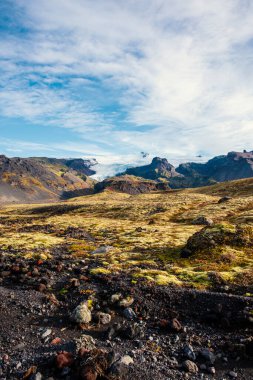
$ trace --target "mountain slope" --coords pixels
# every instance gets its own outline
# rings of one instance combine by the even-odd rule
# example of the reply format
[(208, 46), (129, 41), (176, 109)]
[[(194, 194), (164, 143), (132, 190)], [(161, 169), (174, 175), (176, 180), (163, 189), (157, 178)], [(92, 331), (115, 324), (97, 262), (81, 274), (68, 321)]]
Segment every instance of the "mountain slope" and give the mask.
[(91, 168), (97, 164), (97, 162), (95, 159), (89, 160), (85, 160), (80, 158), (66, 159), (62, 158), (62, 159), (55, 158), (39, 157), (32, 157), (29, 159), (35, 161), (33, 162), (38, 162), (44, 165), (61, 166), (66, 168), (75, 170), (79, 173), (89, 176), (93, 175), (97, 172)]
[(0, 158), (0, 202), (20, 202), (63, 199), (73, 195), (84, 194), (91, 191), (93, 187), (93, 181), (89, 179), (83, 174), (66, 166), (59, 162), (52, 161), (51, 163), (45, 159), (25, 158), (9, 158), (3, 155)]
[(113, 191), (121, 192), (133, 195), (137, 194), (153, 192), (154, 191), (169, 190), (167, 184), (162, 183), (158, 183), (152, 180), (148, 180), (134, 176), (125, 175), (123, 176), (118, 176), (106, 179), (104, 181), (100, 182), (95, 185), (95, 192), (99, 192), (103, 191), (107, 189)]
[(141, 177), (147, 179), (155, 180), (164, 179), (169, 179), (169, 178), (181, 176), (179, 173), (177, 173), (173, 165), (172, 165), (164, 158), (154, 157), (151, 163), (151, 164), (134, 168), (130, 168), (126, 170), (125, 174), (132, 175), (139, 177)]
[(253, 177), (253, 152), (247, 152), (230, 152), (226, 155), (218, 156), (213, 158), (204, 164), (196, 163), (188, 163), (182, 164), (177, 168), (177, 172), (189, 178), (197, 177), (201, 177), (220, 182)]
[(253, 152), (245, 152), (230, 152), (226, 155), (218, 156), (211, 159), (206, 163), (197, 163), (191, 162), (181, 164), (176, 168), (165, 159), (156, 157), (152, 160), (151, 164), (134, 168), (127, 169), (124, 174), (133, 175), (147, 179), (159, 181), (168, 181), (169, 186), (173, 189), (204, 186), (211, 185), (215, 183), (253, 177)]

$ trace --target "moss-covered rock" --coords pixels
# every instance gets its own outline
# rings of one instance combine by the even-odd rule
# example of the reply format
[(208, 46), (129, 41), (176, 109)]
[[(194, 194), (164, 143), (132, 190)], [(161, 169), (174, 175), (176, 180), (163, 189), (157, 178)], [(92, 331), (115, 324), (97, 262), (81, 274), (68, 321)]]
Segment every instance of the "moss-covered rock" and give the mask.
[(211, 253), (222, 247), (226, 246), (233, 247), (249, 247), (253, 246), (253, 228), (248, 225), (234, 225), (226, 223), (215, 224), (215, 225), (206, 227), (197, 232), (191, 236), (188, 240), (186, 245), (183, 249), (181, 253), (181, 257), (189, 257), (200, 252), (209, 252)]

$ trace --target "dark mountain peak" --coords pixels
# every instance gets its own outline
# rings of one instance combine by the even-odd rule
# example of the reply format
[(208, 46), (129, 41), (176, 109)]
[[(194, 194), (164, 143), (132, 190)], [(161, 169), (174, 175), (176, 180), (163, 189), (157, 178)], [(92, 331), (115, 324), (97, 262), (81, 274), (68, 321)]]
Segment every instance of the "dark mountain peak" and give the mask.
[(133, 175), (139, 177), (145, 178), (146, 179), (157, 180), (161, 179), (166, 180), (171, 177), (180, 176), (176, 171), (174, 166), (169, 163), (166, 158), (154, 157), (152, 160), (151, 164), (146, 165), (134, 168), (128, 168), (124, 174)]
[(94, 163), (94, 162), (90, 160), (86, 160), (79, 158), (73, 158), (75, 159), (70, 159), (65, 161), (65, 165), (68, 167), (78, 171), (84, 174), (89, 176), (94, 174), (97, 172), (90, 168), (95, 165), (98, 162)]
[(152, 160), (151, 165), (158, 165), (162, 164), (167, 165), (171, 165), (167, 162), (169, 161), (165, 158), (155, 157)]
[(220, 182), (225, 181), (240, 179), (253, 177), (253, 151), (248, 152), (244, 150), (243, 152), (230, 151), (227, 155), (223, 155), (217, 156), (211, 159), (205, 164), (197, 163), (185, 163), (180, 165), (176, 170), (184, 176), (188, 187), (189, 186), (195, 186), (206, 185), (210, 184), (210, 181)]
[(248, 152), (244, 150), (245, 151), (241, 152), (232, 151), (227, 154), (227, 158), (235, 160), (242, 159), (248, 159), (253, 160), (253, 153), (252, 151)]

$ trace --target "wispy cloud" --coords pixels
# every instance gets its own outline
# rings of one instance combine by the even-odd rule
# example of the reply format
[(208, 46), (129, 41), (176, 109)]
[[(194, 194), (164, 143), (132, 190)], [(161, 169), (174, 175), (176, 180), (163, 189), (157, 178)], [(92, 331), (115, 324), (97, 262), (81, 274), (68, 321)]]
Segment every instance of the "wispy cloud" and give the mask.
[[(208, 155), (219, 154), (233, 149), (252, 148), (251, 143), (253, 135), (253, 74), (252, 70), (253, 50), (253, 3), (246, 0), (228, 0), (207, 2), (202, 0), (191, 0), (184, 2), (172, 0), (131, 1), (115, 0), (99, 0), (95, 2), (87, 0), (37, 0), (15, 0), (8, 2), (12, 8), (13, 19), (0, 40), (1, 74), (0, 113), (7, 118), (18, 117), (36, 124), (44, 124), (71, 129), (84, 140), (83, 148), (87, 147), (87, 154), (92, 150), (95, 154), (112, 155), (116, 158), (131, 155), (143, 150), (154, 154), (180, 158), (192, 156), (203, 150)], [(85, 139), (92, 141), (92, 148), (89, 152)]]

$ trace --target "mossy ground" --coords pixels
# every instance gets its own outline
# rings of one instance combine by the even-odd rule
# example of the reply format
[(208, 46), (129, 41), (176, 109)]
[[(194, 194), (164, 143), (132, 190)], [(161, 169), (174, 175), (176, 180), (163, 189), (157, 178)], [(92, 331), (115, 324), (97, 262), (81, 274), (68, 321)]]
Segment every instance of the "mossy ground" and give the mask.
[[(171, 284), (204, 288), (209, 286), (218, 279), (224, 283), (240, 284), (245, 278), (252, 279), (253, 249), (241, 247), (233, 248), (228, 246), (218, 247), (216, 254), (209, 255), (205, 252), (199, 252), (196, 256), (186, 259), (180, 258), (180, 250), (186, 243), (188, 238), (204, 227), (192, 224), (193, 219), (201, 215), (213, 219), (217, 225), (224, 224), (233, 231), (235, 224), (253, 225), (253, 181), (249, 179), (205, 188), (137, 195), (133, 196), (121, 193), (107, 192), (49, 205), (15, 205), (2, 207), (0, 211), (0, 248), (3, 254), (19, 254), (25, 257), (44, 255), (49, 258), (53, 253), (53, 248), (60, 246), (75, 259), (83, 257), (91, 268), (91, 274), (96, 275), (101, 274), (105, 275), (122, 271), (128, 273), (133, 278), (133, 284), (141, 279), (162, 285)], [(71, 237), (65, 232), (69, 226), (84, 229), (94, 237), (94, 241)], [(113, 247), (107, 254), (91, 254), (95, 249), (106, 245)], [(232, 199), (225, 203), (217, 204), (221, 195), (233, 195)], [(47, 225), (53, 227), (47, 231), (42, 227)]]

